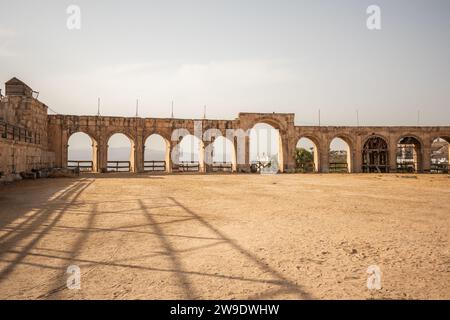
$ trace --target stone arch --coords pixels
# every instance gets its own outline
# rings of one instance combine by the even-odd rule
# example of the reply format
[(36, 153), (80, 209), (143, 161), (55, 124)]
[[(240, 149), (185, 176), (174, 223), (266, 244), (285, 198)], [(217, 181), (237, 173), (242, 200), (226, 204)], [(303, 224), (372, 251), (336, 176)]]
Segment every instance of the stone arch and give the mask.
[[(203, 140), (191, 133), (186, 129), (182, 129), (181, 134), (174, 147), (171, 151), (172, 169), (175, 171), (182, 171), (203, 172), (205, 171), (204, 160), (204, 145)], [(188, 147), (186, 140), (191, 140)], [(173, 142), (175, 142), (174, 136), (172, 136)]]
[[(250, 152), (249, 158), (251, 161), (251, 149), (256, 139), (258, 147), (260, 143), (258, 136), (253, 142), (251, 136), (258, 133), (257, 129), (254, 128), (261, 124), (268, 125), (272, 130), (273, 128), (278, 135), (278, 139), (275, 140), (278, 145), (277, 152), (278, 171), (283, 172), (284, 170), (284, 151), (283, 147), (284, 147), (282, 136), (282, 130), (280, 130), (279, 126), (275, 127), (270, 123), (271, 118), (259, 118), (263, 121), (255, 122), (253, 125), (248, 131), (249, 141), (249, 154)], [(269, 151), (274, 151), (271, 147)], [(255, 159), (252, 160), (255, 161)], [(261, 155), (256, 155), (259, 156)]]
[[(345, 142), (346, 146), (346, 161), (347, 169), (346, 171), (350, 173), (354, 172), (354, 168), (353, 168), (355, 157), (354, 153), (355, 147), (355, 143), (353, 139), (353, 138), (346, 134), (340, 133), (338, 133), (331, 136), (330, 137), (327, 142), (329, 155), (330, 153), (331, 155), (331, 145), (335, 139), (340, 139)], [(335, 166), (335, 170), (340, 171), (345, 171), (343, 165), (336, 164)], [(331, 173), (334, 169), (330, 166), (329, 165), (329, 170)], [(333, 162), (330, 155), (329, 164)]]
[(286, 128), (285, 123), (277, 119), (272, 117), (264, 116), (265, 117), (261, 117), (257, 118), (253, 121), (248, 129), (252, 129), (253, 127), (259, 123), (263, 123), (271, 126), (280, 131), (282, 131), (286, 130)]
[[(320, 152), (321, 148), (320, 143), (320, 139), (317, 137), (313, 135), (307, 134), (303, 134), (305, 135), (301, 135), (297, 138), (296, 149), (298, 148), (299, 143), (302, 139), (306, 139), (310, 141), (311, 142), (313, 146), (313, 150), (310, 151), (313, 153), (313, 168), (312, 168), (314, 172), (319, 172), (321, 167), (320, 160)], [(297, 160), (296, 158), (296, 162), (298, 162)]]
[(450, 134), (446, 135), (445, 134), (441, 135), (433, 136), (431, 140), (430, 157), (430, 173), (449, 173), (450, 146)]
[(396, 151), (396, 166), (398, 172), (421, 172), (423, 164), (422, 162), (423, 156), (422, 154), (424, 145), (422, 139), (416, 135), (407, 133), (400, 136), (396, 139), (397, 144)]
[[(129, 172), (137, 172), (136, 165), (136, 145), (134, 135), (130, 134), (127, 130), (116, 130), (108, 133), (105, 140), (106, 144), (106, 150), (107, 170), (110, 171), (128, 171), (125, 169), (126, 165), (126, 162), (129, 162)], [(124, 159), (122, 160), (110, 160), (110, 142), (111, 138), (116, 135), (122, 135), (129, 139), (130, 145), (130, 153), (128, 161)], [(123, 166), (124, 169), (116, 169)]]
[[(169, 139), (163, 134), (157, 132), (153, 132), (148, 134), (144, 136), (142, 152), (143, 166), (144, 171), (163, 171), (170, 172), (169, 168), (170, 164), (170, 154), (171, 150), (170, 146), (171, 146)], [(150, 156), (149, 152), (146, 152), (149, 150), (147, 144), (152, 137), (158, 139), (158, 137), (161, 139), (164, 145), (164, 155), (161, 155), (161, 157), (157, 157), (154, 155)]]
[(381, 135), (373, 134), (368, 136), (363, 139), (362, 148), (362, 172), (366, 172), (368, 173), (372, 172), (385, 173), (389, 172), (389, 142), (387, 138)]
[[(98, 138), (87, 130), (81, 130), (70, 130), (68, 135), (66, 144), (65, 151), (67, 162), (67, 168), (76, 168), (81, 171), (85, 171), (98, 172), (98, 158), (99, 154), (98, 145)], [(90, 138), (91, 142), (91, 159), (71, 159), (69, 156), (70, 141), (76, 134), (82, 134)]]
[[(207, 165), (207, 171), (216, 172), (222, 171), (229, 172), (235, 172), (237, 168), (236, 152), (235, 147), (234, 141), (230, 139), (225, 135), (221, 135), (213, 138), (207, 147), (205, 147), (205, 161), (209, 156), (211, 164)], [(217, 143), (222, 144), (222, 148), (217, 147)], [(207, 154), (212, 151), (211, 155)]]

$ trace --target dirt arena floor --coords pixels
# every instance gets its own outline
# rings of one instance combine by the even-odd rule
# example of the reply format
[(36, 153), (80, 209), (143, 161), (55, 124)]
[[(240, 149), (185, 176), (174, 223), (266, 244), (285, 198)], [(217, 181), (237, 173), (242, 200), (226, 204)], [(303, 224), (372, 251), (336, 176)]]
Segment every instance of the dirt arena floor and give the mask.
[[(110, 174), (82, 176), (78, 179), (49, 179), (19, 182), (0, 187), (0, 299), (323, 299), (450, 299), (450, 177), (446, 175), (281, 175), (271, 176), (249, 175), (180, 175), (162, 176)], [(368, 290), (367, 285), (367, 267), (377, 265), (381, 271), (381, 290)], [(66, 284), (69, 265), (78, 265), (81, 271), (81, 289), (67, 289)]]

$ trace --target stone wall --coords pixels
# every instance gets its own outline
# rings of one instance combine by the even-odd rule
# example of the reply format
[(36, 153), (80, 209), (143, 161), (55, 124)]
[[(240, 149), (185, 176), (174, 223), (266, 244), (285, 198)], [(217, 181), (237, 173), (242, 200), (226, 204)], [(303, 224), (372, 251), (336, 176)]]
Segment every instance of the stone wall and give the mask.
[(400, 139), (411, 138), (417, 142), (415, 149), (418, 172), (429, 172), (431, 164), (431, 144), (438, 136), (450, 142), (450, 126), (410, 127), (382, 127), (304, 126), (295, 126), (295, 113), (240, 113), (236, 119), (230, 120), (155, 118), (92, 116), (60, 115), (47, 115), (47, 106), (35, 98), (36, 92), (15, 77), (6, 83), (7, 96), (1, 99), (0, 108), (0, 134), (2, 121), (26, 130), (24, 134), (40, 138), (23, 141), (7, 135), (0, 139), (0, 170), (7, 173), (15, 171), (30, 170), (33, 166), (48, 167), (53, 166), (67, 168), (68, 142), (71, 135), (78, 132), (86, 133), (92, 138), (94, 151), (93, 164), (94, 171), (104, 171), (107, 166), (108, 139), (115, 133), (125, 134), (130, 140), (132, 145), (131, 168), (133, 172), (141, 172), (144, 168), (144, 152), (146, 139), (153, 134), (160, 134), (167, 144), (166, 159), (167, 172), (171, 172), (172, 165), (170, 156), (179, 142), (179, 137), (173, 137), (174, 129), (181, 129), (190, 134), (196, 134), (196, 129), (201, 124), (199, 162), (200, 173), (208, 170), (203, 160), (205, 156), (205, 149), (213, 140), (204, 139), (203, 134), (209, 128), (230, 139), (234, 147), (233, 171), (249, 171), (249, 136), (245, 137), (245, 161), (236, 161), (237, 150), (235, 137), (227, 137), (227, 129), (241, 130), (246, 133), (258, 123), (266, 123), (278, 130), (280, 135), (279, 146), (279, 167), (282, 172), (289, 172), (296, 169), (295, 154), (297, 142), (303, 137), (311, 139), (315, 145), (316, 166), (318, 172), (329, 172), (329, 150), (331, 141), (336, 137), (344, 140), (348, 145), (348, 168), (350, 172), (361, 172), (363, 165), (364, 146), (368, 139), (378, 137), (386, 141), (389, 172), (395, 172), (397, 167), (396, 153)]
[(28, 172), (34, 169), (53, 168), (55, 162), (54, 157), (54, 153), (46, 150), (38, 146), (29, 143), (13, 141), (0, 138), (0, 171), (5, 175), (13, 173)]
[(7, 97), (1, 97), (0, 106), (0, 171), (4, 175), (29, 171), (33, 169), (41, 169), (53, 167), (55, 162), (54, 153), (48, 150), (48, 129), (47, 106), (32, 96), (32, 92), (30, 88), (16, 79), (12, 79), (6, 86)]

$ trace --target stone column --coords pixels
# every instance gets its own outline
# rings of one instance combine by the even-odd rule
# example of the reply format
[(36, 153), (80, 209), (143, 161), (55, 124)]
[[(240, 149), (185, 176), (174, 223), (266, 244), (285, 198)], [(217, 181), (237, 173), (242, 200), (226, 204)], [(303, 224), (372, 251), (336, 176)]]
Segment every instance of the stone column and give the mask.
[(320, 148), (319, 154), (320, 160), (319, 162), (320, 166), (320, 171), (318, 172), (324, 173), (328, 173), (329, 171), (329, 154), (330, 150), (329, 143), (330, 141), (325, 138), (321, 141), (319, 149)]
[[(204, 157), (203, 161), (204, 165), (204, 172), (212, 172), (213, 152), (215, 152), (211, 148), (215, 147), (213, 145), (214, 141), (214, 137), (213, 137), (211, 142), (203, 142), (204, 146), (203, 151)], [(200, 154), (202, 148), (200, 146)], [(199, 159), (200, 161), (200, 157), (199, 155)], [(209, 151), (209, 152), (207, 151), (208, 149)], [(209, 161), (209, 165), (208, 163)]]
[(171, 173), (172, 171), (172, 161), (171, 157), (172, 147), (172, 142), (166, 140), (166, 146), (165, 159), (166, 173)]
[(358, 136), (355, 140), (355, 145), (353, 149), (352, 170), (349, 172), (357, 173), (361, 173), (362, 171), (362, 147), (361, 138)]
[[(248, 135), (246, 135), (244, 139), (244, 150), (240, 150), (244, 153), (244, 162), (246, 163), (237, 164), (237, 171), (240, 172), (250, 172), (250, 143), (250, 139)], [(235, 149), (237, 153), (239, 152), (237, 144), (237, 141), (235, 141)], [(237, 158), (239, 161), (239, 154)]]
[(430, 141), (430, 138), (426, 137), (421, 137), (422, 139), (423, 144), (421, 150), (421, 157), (418, 157), (419, 162), (419, 172), (428, 173), (430, 173), (431, 167), (431, 151), (432, 141)]
[(206, 172), (205, 155), (205, 143), (201, 140), (199, 140), (199, 152), (198, 156), (199, 166), (199, 172), (204, 173)]
[(98, 158), (97, 156), (98, 162), (98, 171), (101, 172), (106, 172), (107, 168), (107, 157), (108, 147), (107, 142), (105, 138), (106, 137), (102, 135), (99, 142), (97, 147), (98, 151)]
[(68, 156), (68, 143), (69, 135), (67, 130), (66, 129), (62, 129), (61, 134), (61, 153), (58, 158), (57, 156), (57, 162), (59, 159), (60, 164), (58, 165), (63, 168), (67, 168)]
[(133, 172), (144, 172), (144, 149), (145, 147), (143, 142), (143, 138), (141, 133), (138, 133), (136, 138), (134, 142), (133, 141), (134, 151), (134, 167), (132, 163), (132, 166)]
[(389, 172), (393, 173), (397, 172), (397, 146), (398, 142), (396, 138), (395, 137), (391, 137), (390, 139), (389, 146), (388, 154), (389, 158), (389, 168), (390, 166)]

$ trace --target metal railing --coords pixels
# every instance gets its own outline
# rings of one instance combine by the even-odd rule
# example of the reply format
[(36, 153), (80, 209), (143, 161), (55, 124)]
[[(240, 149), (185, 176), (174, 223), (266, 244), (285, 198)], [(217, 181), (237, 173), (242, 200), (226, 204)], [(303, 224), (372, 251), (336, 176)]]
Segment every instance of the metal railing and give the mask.
[(67, 168), (72, 169), (77, 169), (81, 172), (92, 172), (93, 170), (93, 161), (83, 160), (68, 160)]
[(362, 167), (362, 171), (365, 173), (388, 173), (389, 171), (389, 166), (387, 165), (366, 164), (365, 164), (363, 164)]
[(156, 161), (150, 160), (152, 161), (144, 161), (144, 171), (149, 172), (165, 172), (166, 170), (166, 161)]
[(316, 171), (315, 167), (315, 163), (313, 162), (302, 162), (296, 164), (296, 171), (299, 172), (304, 173), (308, 173), (315, 172)]
[(195, 161), (182, 161), (177, 165), (173, 165), (173, 171), (176, 172), (176, 171), (183, 172), (198, 172), (200, 171), (200, 167), (199, 162)]
[(347, 173), (349, 172), (347, 163), (335, 162), (330, 162), (329, 165), (329, 172), (332, 173)]
[(211, 171), (214, 172), (232, 172), (232, 165), (231, 163), (223, 162), (214, 162), (211, 166)]
[(107, 171), (112, 172), (131, 172), (131, 162), (129, 161), (107, 161)]
[(449, 164), (447, 163), (441, 163), (437, 164), (431, 164), (430, 171), (430, 173), (447, 174), (449, 173)]
[(414, 162), (407, 162), (403, 163), (397, 163), (397, 172), (400, 173), (415, 173), (416, 171), (416, 166)]
[(34, 133), (31, 131), (21, 127), (14, 125), (9, 124), (2, 119), (0, 119), (0, 137), (6, 139), (17, 141), (22, 141), (28, 143), (40, 144), (41, 139), (40, 134)]

